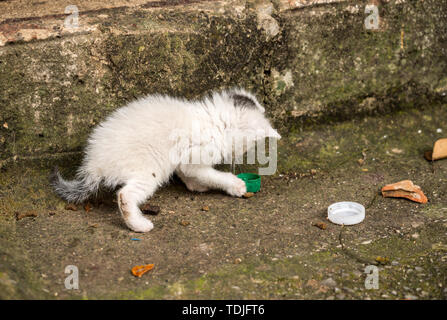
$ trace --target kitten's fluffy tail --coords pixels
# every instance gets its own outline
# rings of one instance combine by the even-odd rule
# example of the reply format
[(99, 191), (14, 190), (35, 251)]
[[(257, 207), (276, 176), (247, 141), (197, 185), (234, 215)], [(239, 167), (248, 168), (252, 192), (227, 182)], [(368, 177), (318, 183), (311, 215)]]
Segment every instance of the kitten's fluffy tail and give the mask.
[(58, 195), (65, 200), (71, 203), (80, 203), (87, 199), (93, 193), (97, 192), (99, 185), (100, 181), (93, 179), (88, 175), (83, 175), (78, 173), (77, 180), (73, 180), (69, 181), (65, 180), (61, 175), (57, 167), (55, 167), (50, 177), (51, 184)]

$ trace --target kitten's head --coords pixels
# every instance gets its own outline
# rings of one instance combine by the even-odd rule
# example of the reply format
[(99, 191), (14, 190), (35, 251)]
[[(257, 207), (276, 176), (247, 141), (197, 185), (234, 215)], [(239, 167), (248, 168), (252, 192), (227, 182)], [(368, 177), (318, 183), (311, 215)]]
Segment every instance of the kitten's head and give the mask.
[(234, 109), (234, 123), (232, 123), (232, 135), (235, 143), (243, 143), (244, 146), (243, 153), (252, 148), (253, 148), (257, 141), (267, 138), (281, 139), (281, 135), (273, 128), (268, 120), (265, 116), (265, 109), (258, 101), (254, 95), (242, 89), (233, 89), (226, 92), (228, 98)]

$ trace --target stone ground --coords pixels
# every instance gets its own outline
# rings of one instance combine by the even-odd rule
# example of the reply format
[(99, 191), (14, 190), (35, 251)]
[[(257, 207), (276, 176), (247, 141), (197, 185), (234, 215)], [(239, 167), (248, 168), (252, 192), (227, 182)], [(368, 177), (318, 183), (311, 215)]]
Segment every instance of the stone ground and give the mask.
[[(150, 203), (161, 207), (161, 212), (151, 218), (155, 226), (154, 230), (146, 234), (135, 234), (126, 229), (118, 213), (113, 194), (106, 192), (91, 203), (92, 209), (88, 212), (80, 205), (77, 211), (65, 210), (65, 204), (54, 196), (46, 180), (51, 167), (57, 163), (68, 177), (80, 160), (80, 155), (54, 161), (21, 162), (0, 172), (0, 298), (100, 299), (104, 298), (155, 299), (447, 299), (447, 159), (430, 164), (422, 156), (435, 140), (447, 136), (447, 104), (381, 116), (322, 125), (308, 125), (303, 129), (292, 130), (279, 144), (278, 174), (263, 178), (261, 191), (250, 199), (237, 199), (218, 192), (199, 194), (191, 193), (176, 179), (150, 199)], [(352, 200), (366, 206), (366, 218), (361, 224), (343, 227), (326, 221), (326, 208), (333, 202)], [(383, 198), (378, 192), (383, 185), (409, 178), (422, 187), (430, 202), (424, 205), (401, 199)], [(80, 290), (66, 290), (64, 285), (66, 265), (78, 266), (80, 274)], [(366, 290), (364, 268), (375, 264), (379, 269), (379, 289)], [(129, 271), (134, 265), (154, 263), (156, 268), (139, 278), (134, 277)], [(35, 212), (37, 216), (15, 220), (15, 213)], [(322, 221), (328, 225), (324, 231), (312, 225)], [(362, 166), (357, 162), (361, 157), (366, 161)], [(206, 204), (210, 211), (201, 211)]]

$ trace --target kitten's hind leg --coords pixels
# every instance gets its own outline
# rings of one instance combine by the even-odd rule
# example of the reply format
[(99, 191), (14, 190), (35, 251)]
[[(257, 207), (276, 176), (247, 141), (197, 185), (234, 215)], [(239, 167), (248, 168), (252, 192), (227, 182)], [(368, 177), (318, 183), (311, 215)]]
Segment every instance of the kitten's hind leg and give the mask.
[(138, 206), (154, 193), (157, 187), (156, 182), (152, 183), (137, 181), (130, 181), (117, 192), (119, 210), (127, 226), (132, 230), (136, 232), (147, 232), (153, 229), (153, 226), (152, 222), (144, 217)]
[(205, 185), (200, 183), (196, 178), (192, 177), (188, 177), (184, 175), (181, 171), (176, 171), (177, 176), (184, 182), (188, 190), (192, 191), (193, 192), (205, 192), (209, 190), (209, 188)]

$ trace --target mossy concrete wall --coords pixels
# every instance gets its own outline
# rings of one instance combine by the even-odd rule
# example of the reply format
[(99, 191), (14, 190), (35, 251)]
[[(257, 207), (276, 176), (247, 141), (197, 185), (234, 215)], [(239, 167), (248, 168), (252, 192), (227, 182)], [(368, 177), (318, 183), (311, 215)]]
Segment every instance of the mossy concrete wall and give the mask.
[(20, 159), (52, 157), (80, 152), (92, 128), (113, 110), (130, 100), (148, 93), (166, 93), (193, 98), (213, 89), (237, 85), (253, 90), (266, 107), (269, 115), (283, 132), (307, 121), (337, 119), (376, 112), (386, 112), (445, 99), (447, 88), (447, 0), (409, 1), (372, 1), (379, 9), (379, 29), (365, 29), (365, 7), (371, 1), (273, 1), (259, 0), (229, 1), (152, 1), (133, 7), (119, 7), (79, 11), (79, 27), (74, 29), (64, 28), (64, 13), (21, 18), (3, 18), (0, 24), (0, 168)]

